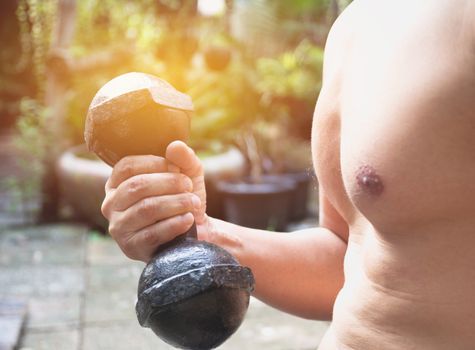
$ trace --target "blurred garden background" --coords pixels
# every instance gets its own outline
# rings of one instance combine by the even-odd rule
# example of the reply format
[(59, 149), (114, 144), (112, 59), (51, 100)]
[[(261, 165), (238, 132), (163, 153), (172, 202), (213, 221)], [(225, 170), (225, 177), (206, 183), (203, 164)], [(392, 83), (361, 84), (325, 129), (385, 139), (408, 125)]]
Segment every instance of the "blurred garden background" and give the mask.
[[(210, 215), (249, 226), (275, 230), (288, 230), (317, 223), (316, 182), (311, 165), (310, 133), (313, 110), (318, 96), (322, 77), (323, 49), (330, 26), (351, 0), (1, 0), (0, 5), (0, 33), (2, 40), (0, 55), (0, 349), (169, 349), (164, 344), (138, 327), (133, 310), (135, 287), (142, 265), (126, 259), (106, 234), (107, 225), (99, 210), (110, 169), (84, 147), (84, 125), (90, 102), (100, 87), (115, 76), (129, 72), (142, 72), (158, 76), (192, 97), (194, 107), (189, 144), (197, 151), (205, 166)], [(253, 299), (248, 319), (232, 340), (220, 348), (315, 349), (327, 324), (301, 320), (272, 309)], [(240, 212), (239, 204), (223, 183), (258, 184), (270, 181), (277, 187), (290, 181), (293, 187), (282, 197), (271, 199), (267, 213), (258, 212), (258, 219)], [(256, 208), (244, 201), (244, 206), (256, 213)]]

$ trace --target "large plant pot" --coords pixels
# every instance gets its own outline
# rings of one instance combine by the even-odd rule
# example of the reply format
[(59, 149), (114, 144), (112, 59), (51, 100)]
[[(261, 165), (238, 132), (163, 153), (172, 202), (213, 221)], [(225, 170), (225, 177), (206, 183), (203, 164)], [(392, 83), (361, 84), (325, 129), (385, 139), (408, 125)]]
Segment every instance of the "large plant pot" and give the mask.
[(267, 229), (281, 231), (285, 230), (290, 218), (292, 200), (296, 186), (295, 182), (283, 176), (263, 176), (261, 183), (254, 183), (248, 180), (236, 182), (222, 181), (218, 184), (219, 191), (224, 195), (224, 208), (226, 220), (243, 226), (260, 229)]
[[(105, 195), (104, 186), (112, 171), (112, 168), (100, 160), (92, 153), (88, 151), (85, 145), (81, 145), (69, 149), (62, 154), (57, 165), (60, 181), (61, 194), (64, 201), (73, 211), (76, 218), (106, 231), (108, 224), (100, 209)], [(219, 218), (224, 218), (223, 208), (223, 198), (216, 188), (216, 183), (221, 180), (230, 180), (242, 176), (245, 168), (245, 160), (241, 153), (235, 148), (231, 148), (222, 153), (204, 157), (202, 163), (204, 168), (207, 193), (207, 211), (208, 215)]]
[(63, 153), (58, 162), (57, 166), (60, 182), (60, 188), (62, 197), (66, 204), (72, 208), (76, 218), (98, 228), (106, 229), (108, 225), (100, 210), (102, 202), (105, 196), (105, 184), (112, 171), (112, 168), (98, 159), (92, 153), (88, 152), (84, 144), (71, 148)]

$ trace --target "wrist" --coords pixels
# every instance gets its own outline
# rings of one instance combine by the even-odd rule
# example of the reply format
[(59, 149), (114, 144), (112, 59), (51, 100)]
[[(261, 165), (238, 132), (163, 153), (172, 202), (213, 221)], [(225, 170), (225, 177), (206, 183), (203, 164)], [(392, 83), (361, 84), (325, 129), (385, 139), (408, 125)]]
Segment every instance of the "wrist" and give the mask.
[(217, 245), (227, 250), (237, 258), (239, 254), (243, 247), (243, 241), (239, 235), (234, 231), (237, 231), (238, 226), (221, 220), (210, 217), (207, 217), (208, 224), (207, 229), (199, 238), (205, 240), (209, 242)]

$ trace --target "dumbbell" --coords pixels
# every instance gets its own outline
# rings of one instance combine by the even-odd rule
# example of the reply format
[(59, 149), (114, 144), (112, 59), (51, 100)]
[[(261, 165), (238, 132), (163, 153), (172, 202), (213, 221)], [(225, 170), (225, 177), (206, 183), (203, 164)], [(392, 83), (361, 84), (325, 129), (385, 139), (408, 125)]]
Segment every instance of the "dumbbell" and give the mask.
[[(196, 225), (194, 224), (189, 230), (170, 242), (159, 247), (153, 258), (145, 267), (139, 279), (136, 312), (140, 325), (151, 328), (162, 340), (178, 348), (198, 350), (207, 350), (219, 346), (235, 332), (242, 322), (248, 308), (250, 295), (254, 287), (254, 279), (251, 269), (243, 266), (226, 250), (214, 244), (197, 240)], [(142, 73), (128, 73), (119, 76), (106, 83), (96, 94), (91, 103), (86, 117), (85, 138), (87, 147), (112, 167), (123, 157), (133, 155), (155, 155), (164, 157), (168, 144), (175, 140), (186, 141), (189, 137), (193, 105), (190, 97), (178, 91), (165, 81), (154, 76)]]

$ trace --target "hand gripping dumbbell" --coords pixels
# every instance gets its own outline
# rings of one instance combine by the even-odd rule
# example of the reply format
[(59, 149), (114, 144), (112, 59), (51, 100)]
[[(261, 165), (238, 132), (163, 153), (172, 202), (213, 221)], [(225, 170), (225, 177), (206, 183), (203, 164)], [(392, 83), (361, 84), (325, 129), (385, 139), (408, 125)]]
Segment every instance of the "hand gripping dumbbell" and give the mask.
[[(197, 240), (196, 225), (194, 224), (189, 230), (169, 243), (161, 246), (141, 274), (138, 286), (138, 300), (136, 304), (136, 312), (140, 324), (151, 329), (166, 342), (178, 348), (198, 350), (212, 349), (220, 345), (235, 332), (242, 322), (248, 307), (250, 295), (254, 287), (254, 279), (250, 268), (241, 266), (233, 256), (222, 248), (207, 242)], [(92, 100), (86, 119), (85, 138), (88, 148), (113, 167), (121, 158), (131, 155), (155, 155), (164, 157), (168, 144), (175, 140), (187, 141), (190, 131), (190, 123), (193, 107), (190, 97), (176, 90), (168, 83), (156, 77), (142, 73), (127, 73), (111, 80), (100, 89)]]

